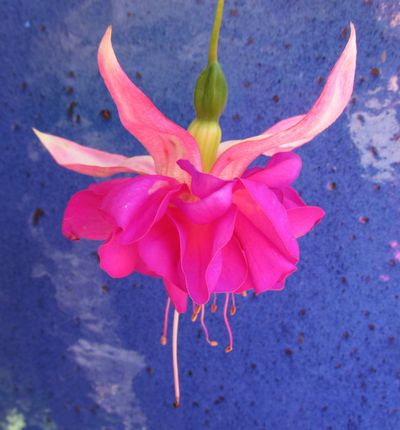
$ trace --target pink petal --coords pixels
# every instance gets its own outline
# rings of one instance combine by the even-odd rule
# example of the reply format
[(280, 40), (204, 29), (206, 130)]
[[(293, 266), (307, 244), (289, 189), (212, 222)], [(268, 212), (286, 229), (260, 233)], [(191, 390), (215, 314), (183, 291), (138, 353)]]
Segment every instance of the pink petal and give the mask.
[[(266, 135), (270, 136), (271, 135), (287, 129), (293, 126), (305, 117), (305, 115), (296, 115), (298, 116), (291, 117), (280, 121), (262, 133), (262, 135)], [(223, 152), (239, 143), (244, 141), (239, 139), (235, 140), (227, 141), (223, 142), (219, 145), (217, 153), (218, 158)]]
[(216, 255), (230, 240), (232, 236), (236, 214), (236, 211), (232, 209), (222, 217), (212, 223), (206, 224), (195, 224), (186, 219), (178, 210), (174, 211), (170, 211), (172, 220), (175, 224), (179, 234), (181, 255), (181, 266), (185, 279), (186, 285), (186, 289), (194, 302), (198, 304), (203, 304), (208, 302), (211, 292), (214, 290), (221, 273), (221, 264), (214, 264), (207, 268)]
[(128, 179), (117, 179), (98, 184), (91, 185), (88, 190), (81, 191), (73, 195), (68, 204), (64, 214), (62, 229), (64, 235), (73, 241), (80, 238), (92, 240), (105, 240), (109, 238), (114, 228), (114, 224), (112, 219), (105, 212), (101, 210), (101, 205), (105, 195), (111, 190), (122, 185)]
[(274, 289), (278, 282), (283, 282), (288, 275), (296, 270), (296, 266), (274, 246), (252, 222), (243, 215), (239, 213), (237, 217), (235, 232), (245, 253), (249, 270), (250, 278), (249, 282), (253, 286), (256, 293), (260, 293), (269, 290)]
[(178, 199), (174, 202), (188, 218), (193, 222), (199, 224), (203, 224), (212, 222), (226, 213), (232, 205), (232, 191), (234, 183), (228, 181), (225, 186), (214, 192), (205, 198), (194, 201)]
[(241, 180), (246, 189), (235, 192), (234, 201), (239, 211), (247, 217), (282, 254), (292, 261), (296, 262), (299, 257), (299, 251), (298, 244), (293, 235), (286, 210), (273, 191), (263, 184), (251, 181), (246, 179)]
[(180, 285), (184, 284), (183, 280), (183, 276), (180, 265), (180, 250), (179, 237), (175, 226), (171, 221), (166, 217), (155, 225), (138, 243), (138, 251), (140, 258), (146, 266), (150, 269), (154, 276), (162, 277), (166, 281), (175, 285)]
[(100, 246), (98, 251), (100, 259), (100, 267), (113, 278), (119, 278), (127, 276), (134, 272), (137, 259), (137, 249), (136, 244), (124, 245), (119, 242), (119, 233), (115, 233), (110, 239), (110, 240)]
[(302, 207), (294, 208), (288, 210), (288, 216), (291, 227), (293, 233), (296, 238), (303, 236), (311, 230), (315, 225), (319, 223), (326, 213), (320, 208), (313, 206), (304, 206)]
[(261, 182), (271, 188), (277, 188), (290, 185), (296, 180), (301, 170), (302, 162), (300, 156), (291, 152), (285, 153), (278, 153), (272, 156), (265, 167), (256, 171), (256, 173), (249, 175), (245, 175), (247, 179), (251, 179), (252, 181)]
[(125, 172), (132, 172), (142, 174), (154, 174), (155, 172), (153, 159), (149, 156), (139, 156), (129, 158), (118, 154), (114, 154), (83, 146), (63, 138), (48, 134), (43, 133), (37, 130), (33, 129), (33, 131), (58, 164), (66, 168), (86, 175), (103, 177)]
[(101, 208), (114, 219), (116, 224), (124, 231), (121, 234), (121, 243), (127, 244), (138, 240), (147, 233), (154, 223), (158, 221), (163, 215), (167, 207), (171, 193), (179, 189), (181, 185), (171, 178), (155, 175), (140, 176), (130, 179), (121, 186), (110, 192), (104, 200)]
[(218, 293), (234, 292), (241, 288), (248, 276), (248, 268), (245, 256), (238, 240), (236, 237), (232, 237), (231, 241), (221, 250), (221, 271), (214, 291)]
[(334, 123), (343, 111), (350, 99), (353, 89), (356, 61), (356, 37), (354, 27), (351, 23), (351, 32), (349, 40), (343, 52), (331, 72), (320, 96), (309, 112), (299, 121), (292, 125), (292, 121), (288, 119), (289, 128), (280, 130), (285, 124), (277, 126), (274, 134), (264, 134), (244, 140), (231, 147), (221, 154), (214, 165), (211, 173), (224, 179), (229, 179), (240, 176), (251, 162), (258, 156), (262, 154), (272, 155), (278, 152), (290, 151), (313, 139), (317, 135)]
[(168, 294), (177, 312), (181, 313), (185, 313), (187, 309), (187, 299), (188, 295), (174, 284), (166, 280), (164, 280), (164, 284)]
[(227, 182), (207, 173), (204, 173), (196, 169), (189, 161), (185, 160), (179, 160), (178, 165), (191, 176), (191, 182), (190, 187), (192, 194), (202, 198), (206, 197), (215, 192), (225, 185)]
[(160, 174), (173, 177), (181, 180), (188, 176), (175, 164), (180, 159), (188, 160), (201, 171), (201, 159), (198, 147), (194, 139), (189, 132), (167, 119), (141, 91), (132, 83), (119, 64), (114, 52), (111, 41), (111, 26), (106, 31), (100, 44), (98, 54), (99, 70), (112, 97), (117, 107), (122, 125), (142, 143), (154, 160), (156, 171)]

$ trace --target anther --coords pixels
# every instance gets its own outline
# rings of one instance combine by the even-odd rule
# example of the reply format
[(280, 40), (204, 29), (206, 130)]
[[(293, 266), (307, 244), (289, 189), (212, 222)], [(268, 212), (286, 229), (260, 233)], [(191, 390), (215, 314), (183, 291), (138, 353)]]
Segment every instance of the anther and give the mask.
[(225, 352), (228, 353), (232, 352), (233, 348), (231, 345), (229, 345), (225, 348)]
[(191, 321), (194, 322), (196, 321), (201, 309), (201, 306), (200, 305), (196, 305), (196, 307), (191, 317)]
[(165, 346), (167, 343), (167, 339), (164, 335), (162, 337), (161, 335), (160, 343), (161, 341), (161, 345)]
[(236, 314), (236, 310), (237, 310), (236, 306), (232, 306), (230, 310), (230, 315), (233, 316)]

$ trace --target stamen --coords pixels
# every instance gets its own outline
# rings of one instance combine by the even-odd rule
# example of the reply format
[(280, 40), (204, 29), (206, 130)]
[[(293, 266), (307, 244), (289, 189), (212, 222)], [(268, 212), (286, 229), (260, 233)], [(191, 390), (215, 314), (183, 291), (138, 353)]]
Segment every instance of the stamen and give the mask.
[(228, 307), (229, 301), (229, 293), (227, 293), (226, 296), (224, 307), (224, 319), (227, 330), (228, 332), (230, 344), (226, 347), (225, 352), (229, 353), (230, 352), (233, 350), (233, 340), (232, 333), (229, 322), (227, 314)]
[(217, 297), (216, 293), (214, 293), (214, 297), (212, 306), (211, 307), (211, 312), (214, 313), (217, 311), (217, 306), (216, 301), (217, 303)]
[(191, 318), (192, 322), (195, 322), (196, 321), (199, 314), (201, 310), (201, 306), (200, 305), (196, 305), (196, 306), (193, 313), (192, 314)]
[(204, 331), (206, 338), (206, 342), (207, 340), (208, 344), (214, 347), (218, 346), (218, 342), (213, 340), (210, 340), (209, 337), (208, 329), (207, 328), (204, 320), (204, 316), (205, 312), (204, 305), (202, 305), (201, 308), (201, 314), (200, 319), (202, 327)]
[(174, 407), (177, 408), (180, 406), (180, 393), (179, 380), (178, 359), (177, 350), (178, 332), (179, 318), (179, 314), (175, 309), (174, 313), (173, 324), (172, 348), (173, 369), (174, 381), (175, 398)]
[(235, 300), (234, 293), (232, 293), (231, 296), (232, 301), (232, 305), (230, 311), (230, 315), (233, 316), (236, 314), (236, 310), (237, 310), (235, 303)]
[(169, 297), (168, 298), (166, 305), (164, 319), (163, 331), (163, 335), (161, 337), (161, 343), (164, 347), (167, 343), (167, 336), (168, 324), (169, 310), (171, 301)]

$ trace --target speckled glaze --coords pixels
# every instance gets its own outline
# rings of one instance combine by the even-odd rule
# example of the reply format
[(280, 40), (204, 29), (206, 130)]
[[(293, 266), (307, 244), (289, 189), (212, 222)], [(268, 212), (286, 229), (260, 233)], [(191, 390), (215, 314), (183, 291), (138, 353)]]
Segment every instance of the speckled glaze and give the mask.
[[(277, 0), (227, 1), (219, 53), (229, 85), (229, 101), (221, 122), (224, 140), (257, 134), (281, 118), (306, 112), (320, 93), (323, 81), (345, 44), (350, 20), (356, 24), (358, 40), (358, 67), (353, 101), (333, 127), (296, 152), (303, 158), (303, 169), (296, 186), (308, 203), (322, 206), (328, 214), (312, 233), (301, 240), (301, 263), (283, 291), (237, 300), (238, 311), (232, 321), (235, 340), (234, 352), (226, 355), (223, 347), (209, 349), (198, 326), (185, 314), (180, 329), (180, 361), (183, 396), (181, 409), (172, 409), (172, 379), (170, 350), (159, 345), (166, 294), (158, 281), (137, 275), (121, 280), (112, 280), (98, 268), (95, 243), (66, 241), (60, 230), (63, 211), (70, 196), (90, 183), (91, 179), (57, 167), (30, 131), (33, 126), (100, 149), (128, 154), (145, 152), (119, 124), (116, 111), (98, 73), (95, 53), (106, 25), (114, 24), (114, 47), (125, 71), (172, 120), (186, 127), (193, 118), (192, 97), (195, 79), (204, 66), (214, 7), (211, 1), (180, 0), (26, 1), (4, 0), (0, 2), (1, 29), (1, 181), (0, 322), (0, 428), (9, 430), (270, 429), (283, 430), (338, 429), (395, 430), (400, 428), (400, 196), (399, 58), (400, 26), (400, 4), (394, 0)], [(221, 316), (209, 317), (209, 329), (222, 346), (226, 341)]]

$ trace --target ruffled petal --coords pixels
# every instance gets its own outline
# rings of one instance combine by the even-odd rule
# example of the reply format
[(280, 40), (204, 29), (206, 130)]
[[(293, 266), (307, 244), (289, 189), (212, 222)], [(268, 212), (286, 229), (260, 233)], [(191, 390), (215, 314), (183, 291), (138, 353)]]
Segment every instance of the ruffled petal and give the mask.
[(198, 224), (203, 224), (212, 222), (226, 213), (232, 205), (232, 192), (234, 184), (229, 181), (226, 185), (203, 199), (199, 199), (195, 201), (190, 200), (185, 200), (185, 195), (182, 196), (182, 199), (176, 199), (174, 202), (191, 221)]
[(248, 274), (248, 268), (245, 256), (238, 240), (234, 235), (230, 242), (220, 251), (221, 259), (221, 269), (219, 278), (215, 288), (215, 292), (220, 293), (234, 292), (241, 288), (241, 287), (246, 281)]
[(74, 194), (68, 203), (64, 215), (62, 229), (63, 234), (68, 238), (72, 240), (82, 239), (97, 240), (105, 240), (109, 238), (114, 228), (114, 224), (112, 219), (105, 212), (100, 209), (105, 195), (110, 191), (122, 185), (128, 179), (116, 179), (97, 184), (92, 184), (88, 190), (84, 190)]
[(168, 205), (169, 199), (172, 193), (179, 189), (181, 185), (171, 178), (155, 175), (147, 176), (140, 176), (130, 179), (121, 186), (109, 193), (102, 203), (102, 209), (111, 216), (115, 220), (115, 224), (123, 230), (121, 234), (121, 243), (127, 244), (138, 240), (146, 234), (150, 229), (163, 215)]
[(257, 182), (261, 182), (271, 188), (278, 188), (291, 185), (297, 178), (301, 170), (302, 164), (301, 158), (297, 154), (290, 152), (285, 153), (278, 153), (272, 156), (265, 167), (256, 169), (253, 174), (245, 175), (246, 178)]
[(113, 175), (118, 173), (131, 172), (142, 174), (154, 174), (155, 171), (153, 159), (149, 156), (126, 157), (118, 154), (109, 153), (80, 145), (69, 140), (49, 134), (43, 133), (35, 129), (32, 129), (41, 142), (50, 153), (56, 162), (63, 167), (87, 175), (104, 177)]
[[(213, 167), (211, 173), (224, 179), (229, 179), (240, 176), (254, 159), (261, 154), (272, 155), (276, 153), (290, 151), (313, 139), (317, 135), (334, 123), (343, 111), (350, 99), (353, 89), (356, 61), (356, 36), (353, 24), (351, 24), (351, 32), (349, 40), (343, 52), (331, 72), (320, 96), (309, 112), (298, 122), (289, 120), (285, 123), (278, 126), (271, 132), (244, 140), (231, 146), (220, 155)], [(281, 129), (286, 125), (291, 125), (286, 129)]]
[(291, 228), (293, 233), (296, 238), (303, 236), (311, 230), (315, 225), (319, 223), (326, 213), (320, 208), (313, 206), (302, 206), (304, 207), (293, 208), (288, 210), (288, 217)]
[(119, 239), (120, 233), (116, 231), (109, 240), (100, 246), (98, 252), (100, 259), (100, 267), (113, 278), (121, 278), (129, 275), (134, 272), (137, 260), (137, 249), (136, 244), (125, 245), (121, 244)]
[(117, 107), (121, 121), (125, 128), (137, 138), (147, 150), (154, 160), (156, 170), (159, 174), (174, 177), (180, 180), (187, 178), (186, 174), (175, 163), (180, 159), (188, 160), (201, 171), (201, 156), (197, 145), (190, 133), (165, 117), (143, 93), (132, 83), (119, 64), (114, 52), (111, 41), (111, 26), (105, 33), (99, 47), (98, 58), (99, 70), (110, 93)]
[(206, 197), (220, 189), (222, 187), (226, 185), (227, 181), (219, 179), (218, 177), (205, 173), (196, 169), (189, 161), (185, 160), (179, 160), (178, 165), (191, 176), (191, 181), (190, 185), (191, 193), (198, 197), (202, 198)]
[(297, 261), (299, 257), (299, 249), (298, 244), (292, 233), (286, 210), (273, 191), (261, 183), (254, 182), (246, 179), (241, 179), (245, 189), (236, 191), (234, 195), (234, 201), (240, 212), (247, 217), (280, 252), (293, 262)]
[(180, 240), (180, 252), (181, 266), (184, 276), (186, 285), (186, 289), (194, 302), (198, 304), (203, 304), (208, 302), (211, 292), (214, 290), (221, 273), (222, 263), (209, 266), (214, 257), (220, 258), (219, 251), (229, 242), (232, 237), (236, 214), (236, 210), (231, 209), (222, 217), (212, 223), (206, 224), (196, 224), (191, 222), (177, 210), (170, 210), (172, 220), (176, 226)]
[(188, 294), (183, 291), (175, 285), (167, 280), (164, 279), (164, 284), (167, 291), (167, 293), (171, 300), (177, 312), (181, 313), (185, 313), (187, 309), (187, 302)]
[(180, 248), (179, 237), (175, 226), (168, 217), (164, 217), (161, 221), (154, 225), (152, 229), (138, 242), (138, 251), (140, 258), (143, 262), (151, 271), (153, 275), (161, 277), (167, 282), (176, 286), (184, 284), (182, 271), (180, 265)]
[(256, 293), (260, 293), (269, 290), (275, 289), (277, 284), (283, 282), (289, 274), (293, 273), (296, 269), (295, 264), (278, 250), (254, 224), (246, 217), (239, 213), (237, 216), (235, 232), (245, 253), (249, 270), (250, 277), (248, 283), (253, 286)]

